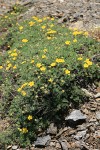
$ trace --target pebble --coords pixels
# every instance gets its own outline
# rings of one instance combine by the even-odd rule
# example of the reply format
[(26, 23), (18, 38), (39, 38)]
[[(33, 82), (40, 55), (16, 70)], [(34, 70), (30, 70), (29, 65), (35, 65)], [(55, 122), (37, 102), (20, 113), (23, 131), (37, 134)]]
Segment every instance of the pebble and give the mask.
[(15, 146), (12, 146), (12, 150), (17, 150), (18, 146), (17, 145), (13, 145)]
[(96, 113), (96, 117), (99, 121), (100, 119), (100, 111), (97, 111)]

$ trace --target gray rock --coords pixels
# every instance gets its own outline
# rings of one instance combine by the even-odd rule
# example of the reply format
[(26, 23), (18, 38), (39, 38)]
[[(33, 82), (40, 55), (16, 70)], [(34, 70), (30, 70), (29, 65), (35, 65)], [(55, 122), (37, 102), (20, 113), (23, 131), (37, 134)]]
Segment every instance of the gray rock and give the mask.
[(48, 134), (47, 136), (39, 137), (37, 139), (34, 143), (35, 147), (45, 147), (47, 143), (48, 142), (52, 139), (51, 138)]
[(74, 137), (76, 140), (84, 139), (86, 135), (87, 130), (83, 130), (85, 131), (81, 131), (77, 133)]
[(80, 110), (74, 110), (74, 112), (73, 110), (69, 116), (65, 118), (65, 120), (70, 121), (71, 120), (75, 122), (79, 120), (85, 120), (86, 118), (86, 116), (82, 114)]
[(13, 145), (15, 146), (12, 146), (12, 150), (17, 150), (18, 146), (17, 145)]
[(65, 140), (61, 140), (60, 142), (62, 149), (63, 150), (68, 150), (67, 141)]
[(57, 133), (57, 127), (53, 125), (55, 124), (53, 123), (52, 122), (47, 130), (47, 133), (54, 135), (58, 134)]
[(99, 98), (100, 97), (100, 93), (96, 93), (98, 94), (94, 95), (95, 98)]
[(100, 111), (96, 112), (96, 117), (99, 121), (100, 119)]
[(82, 125), (84, 124), (76, 126), (78, 127), (77, 130), (77, 131), (81, 131), (86, 130), (86, 124)]

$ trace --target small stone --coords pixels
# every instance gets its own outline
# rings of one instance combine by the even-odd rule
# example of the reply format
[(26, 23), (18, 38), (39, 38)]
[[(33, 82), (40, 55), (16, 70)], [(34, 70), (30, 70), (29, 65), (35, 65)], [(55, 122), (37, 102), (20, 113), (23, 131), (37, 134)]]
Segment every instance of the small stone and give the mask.
[(55, 142), (50, 142), (50, 146), (53, 147), (57, 146), (56, 145)]
[(87, 130), (83, 131), (81, 131), (77, 133), (74, 137), (76, 140), (84, 139), (86, 135)]
[(16, 150), (18, 147), (19, 146), (16, 145), (12, 146), (12, 150)]
[(52, 138), (48, 135), (43, 137), (38, 137), (36, 141), (34, 143), (36, 148), (37, 147), (45, 147), (48, 141), (49, 142), (51, 139)]
[(47, 133), (54, 135), (58, 134), (57, 133), (57, 127), (53, 125), (55, 124), (53, 123), (52, 122), (47, 130)]
[(95, 98), (100, 98), (100, 93), (96, 93), (98, 94), (94, 95)]
[(81, 111), (87, 115), (89, 114), (89, 112), (86, 108)]
[(98, 131), (95, 131), (95, 133), (94, 137), (96, 138), (100, 138), (100, 130), (96, 130)]
[(94, 111), (98, 108), (94, 107), (91, 107), (90, 110), (92, 111)]
[(57, 142), (56, 144), (56, 148), (61, 149), (61, 147), (60, 143)]
[(9, 145), (7, 148), (7, 150), (12, 148), (12, 145)]
[(100, 111), (96, 112), (96, 117), (99, 121), (100, 119)]
[(81, 142), (80, 141), (76, 141), (75, 143), (77, 148), (80, 148), (81, 146)]
[(68, 150), (67, 141), (65, 140), (64, 140), (60, 141), (60, 142), (62, 149), (63, 150)]
[(96, 101), (99, 102), (100, 102), (100, 98), (96, 98)]
[(75, 148), (76, 146), (76, 145), (73, 141), (71, 144), (71, 148)]
[(63, 3), (65, 1), (63, 0), (59, 0), (60, 3)]
[(90, 122), (96, 122), (96, 118), (92, 117), (89, 121)]

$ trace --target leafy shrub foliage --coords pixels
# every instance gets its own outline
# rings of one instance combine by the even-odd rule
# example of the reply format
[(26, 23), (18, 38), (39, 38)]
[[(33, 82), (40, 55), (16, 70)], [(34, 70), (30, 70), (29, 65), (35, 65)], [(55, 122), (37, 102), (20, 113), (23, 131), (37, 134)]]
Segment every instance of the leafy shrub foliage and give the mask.
[(50, 121), (55, 120), (59, 120), (61, 115), (68, 109), (70, 104), (77, 105), (84, 101), (85, 97), (81, 90), (81, 87), (85, 87), (91, 82), (99, 79), (99, 64), (92, 61), (92, 56), (98, 53), (99, 47), (99, 43), (96, 41), (88, 37), (88, 32), (79, 31), (76, 29), (72, 30), (67, 28), (63, 25), (58, 25), (54, 18), (46, 17), (42, 18), (34, 17), (34, 15), (30, 21), (25, 21), (20, 24), (18, 23), (13, 27), (8, 30), (12, 36), (10, 40), (6, 42), (10, 50), (0, 54), (1, 60), (0, 70), (1, 74), (0, 78), (1, 86), (1, 96), (2, 114), (2, 118), (8, 116), (10, 117), (13, 123), (13, 127), (15, 136), (13, 137), (17, 137), (15, 142), (19, 140), (20, 144), (28, 144), (34, 140), (40, 129), (44, 129), (48, 125)]

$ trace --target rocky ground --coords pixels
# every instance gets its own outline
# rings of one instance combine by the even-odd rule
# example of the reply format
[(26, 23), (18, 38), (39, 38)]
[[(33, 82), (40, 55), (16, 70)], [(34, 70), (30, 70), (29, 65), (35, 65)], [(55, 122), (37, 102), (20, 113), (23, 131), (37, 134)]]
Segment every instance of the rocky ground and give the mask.
[[(66, 150), (100, 150), (100, 84), (97, 89), (94, 84), (93, 88), (89, 87), (88, 92), (85, 88), (83, 90), (87, 96), (89, 96), (90, 101), (85, 103), (84, 105), (83, 105), (77, 110), (70, 109), (70, 112), (67, 117), (66, 115), (65, 122), (60, 128), (55, 125), (52, 122), (46, 132), (40, 134), (37, 139), (34, 143), (30, 148), (23, 149), (15, 145), (8, 146), (7, 149), (11, 150)], [(76, 27), (81, 30), (88, 30), (96, 28), (100, 28), (100, 0), (20, 0), (15, 0), (17, 1), (11, 0), (0, 0), (0, 15), (2, 15), (10, 10), (12, 6), (16, 3), (18, 3), (25, 7), (29, 8), (28, 9), (27, 11), (19, 16), (18, 15), (19, 20), (24, 20), (30, 18), (30, 17), (35, 15), (42, 16), (52, 16), (58, 18), (58, 24), (65, 23), (67, 27), (68, 26), (74, 28), (72, 27)], [(0, 126), (1, 130), (5, 127), (6, 129), (7, 124), (5, 120)], [(99, 31), (98, 38), (100, 41), (100, 33)]]

